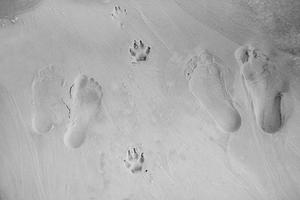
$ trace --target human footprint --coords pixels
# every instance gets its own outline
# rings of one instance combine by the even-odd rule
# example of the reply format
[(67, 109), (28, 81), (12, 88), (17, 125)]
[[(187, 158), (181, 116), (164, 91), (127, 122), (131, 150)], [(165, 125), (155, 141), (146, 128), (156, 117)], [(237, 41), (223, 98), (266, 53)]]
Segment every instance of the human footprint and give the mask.
[(99, 110), (101, 105), (102, 95), (103, 95), (101, 86), (93, 78), (89, 78), (84, 75), (79, 75), (75, 80), (72, 88), (71, 95), (72, 102), (70, 108), (70, 121), (66, 132), (64, 136), (64, 144), (68, 147), (73, 148), (77, 148), (81, 146), (85, 139), (86, 135), (87, 129), (91, 121), (97, 114)]
[(214, 56), (207, 51), (202, 50), (198, 55), (194, 55), (187, 63), (184, 72), (186, 78), (189, 82), (189, 88), (190, 92), (194, 95), (200, 104), (205, 107), (205, 108), (209, 114), (214, 120), (220, 129), (225, 132), (235, 132), (240, 128), (241, 124), (241, 118), (239, 113), (234, 106), (233, 102), (231, 97), (227, 91), (225, 83), (223, 77), (223, 70), (224, 66), (216, 62)]
[(254, 110), (255, 117), (258, 124), (262, 129), (264, 131), (268, 133), (274, 133), (280, 130), (283, 124), (283, 120), (281, 106), (282, 96), (286, 89), (286, 83), (281, 77), (278, 69), (278, 65), (270, 59), (270, 56), (266, 55), (266, 53), (255, 47), (251, 45), (246, 45), (239, 48), (235, 51), (235, 57), (240, 67), (241, 72), (246, 89), (250, 95)]
[(58, 68), (51, 66), (41, 69), (35, 77), (32, 83), (33, 112), (32, 113), (32, 127), (35, 132), (40, 134), (44, 134), (49, 132), (53, 129), (55, 125), (61, 123), (65, 115), (66, 111), (63, 99), (63, 94), (64, 90), (63, 86), (65, 81), (58, 71)]

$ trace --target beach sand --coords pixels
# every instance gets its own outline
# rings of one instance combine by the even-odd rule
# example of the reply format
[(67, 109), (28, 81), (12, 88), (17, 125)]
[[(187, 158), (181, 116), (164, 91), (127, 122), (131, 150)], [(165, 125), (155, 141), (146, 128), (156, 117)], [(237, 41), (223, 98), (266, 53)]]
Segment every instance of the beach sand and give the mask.
[[(299, 68), (293, 67), (283, 70), (282, 76), (291, 81), (290, 88), (282, 98), (282, 109), (285, 113), (283, 126), (274, 134), (265, 133), (256, 122), (250, 95), (245, 90), (239, 65), (234, 56), (236, 49), (255, 38), (261, 38), (261, 33), (248, 16), (247, 9), (237, 10), (235, 5), (224, 1), (166, 0), (149, 0), (145, 1), (133, 0), (114, 1), (94, 0), (45, 0), (26, 7), (10, 5), (12, 15), (0, 20), (0, 190), (0, 200), (93, 200), (192, 200), (196, 199), (243, 200), (296, 200), (300, 198), (300, 127)], [(227, 91), (241, 117), (241, 126), (235, 133), (227, 133), (220, 130), (204, 108), (191, 93), (184, 72), (187, 58), (200, 48), (209, 50), (225, 68), (223, 75)], [(75, 149), (65, 146), (64, 139), (72, 114), (72, 95), (74, 82), (78, 74), (92, 78), (101, 86), (103, 95), (96, 114), (88, 115), (88, 122), (84, 122), (85, 138)], [(0, 1), (0, 17), (7, 16), (6, 11)], [(42, 87), (36, 87), (36, 81), (46, 69), (38, 83)], [(40, 126), (34, 129), (33, 117)], [(45, 88), (40, 92), (36, 92), (36, 88)], [(37, 110), (42, 113), (47, 115), (36, 115)]]

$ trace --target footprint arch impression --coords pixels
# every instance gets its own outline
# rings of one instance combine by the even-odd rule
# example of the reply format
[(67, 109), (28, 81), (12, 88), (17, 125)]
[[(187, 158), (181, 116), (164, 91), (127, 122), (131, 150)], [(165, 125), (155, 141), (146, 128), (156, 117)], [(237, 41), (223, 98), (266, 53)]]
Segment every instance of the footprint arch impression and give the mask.
[(201, 50), (200, 52), (193, 56), (187, 61), (184, 72), (186, 78), (189, 82), (189, 90), (202, 106), (204, 107), (220, 129), (225, 132), (235, 132), (240, 128), (241, 124), (241, 118), (239, 113), (236, 108), (235, 108), (231, 97), (227, 91), (225, 83), (223, 77), (224, 66), (215, 61), (215, 57), (209, 52), (206, 50)]
[(235, 51), (235, 57), (240, 67), (240, 69), (244, 83), (246, 89), (251, 98), (252, 103), (255, 116), (257, 123), (264, 132), (270, 133), (274, 133), (280, 130), (283, 125), (283, 117), (281, 107), (282, 100), (282, 96), (286, 89), (287, 84), (280, 76), (277, 63), (271, 60), (271, 57), (267, 55), (267, 53), (252, 45), (246, 45), (239, 48)]
[(100, 109), (103, 94), (102, 92), (102, 88), (97, 81), (92, 78), (90, 78), (85, 75), (79, 75), (75, 80), (71, 92), (70, 118), (69, 126), (68, 124), (67, 130), (64, 136), (64, 144), (68, 147), (72, 148), (76, 148), (80, 147), (83, 143), (86, 137), (86, 133), (91, 121), (95, 118), (98, 113)]

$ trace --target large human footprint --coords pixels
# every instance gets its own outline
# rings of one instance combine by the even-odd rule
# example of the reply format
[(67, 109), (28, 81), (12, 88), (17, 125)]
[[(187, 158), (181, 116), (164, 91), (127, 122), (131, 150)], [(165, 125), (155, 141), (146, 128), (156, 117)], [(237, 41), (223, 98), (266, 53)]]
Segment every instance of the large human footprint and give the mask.
[(189, 88), (190, 92), (194, 95), (200, 104), (203, 105), (209, 114), (214, 120), (218, 126), (222, 131), (229, 132), (235, 132), (240, 128), (241, 124), (241, 118), (239, 113), (234, 106), (233, 102), (231, 97), (227, 91), (225, 83), (223, 77), (223, 71), (224, 66), (216, 62), (215, 58), (212, 54), (207, 51), (202, 50), (198, 55), (195, 55), (187, 62), (186, 67), (184, 72), (187, 80), (189, 80)]
[(251, 98), (252, 103), (256, 120), (258, 124), (264, 132), (270, 133), (274, 133), (280, 130), (283, 124), (283, 117), (281, 107), (282, 96), (286, 89), (287, 84), (282, 78), (279, 72), (277, 64), (271, 60), (270, 56), (266, 55), (266, 53), (252, 45), (246, 45), (239, 48), (235, 51), (235, 57), (238, 63), (239, 64), (245, 87), (249, 94)]
[(84, 75), (80, 75), (75, 79), (71, 94), (72, 101), (70, 107), (70, 121), (66, 132), (64, 136), (64, 144), (68, 147), (73, 148), (77, 148), (81, 146), (85, 139), (87, 130), (90, 123), (96, 116), (100, 109), (103, 94), (102, 92), (102, 88), (93, 78), (89, 78)]

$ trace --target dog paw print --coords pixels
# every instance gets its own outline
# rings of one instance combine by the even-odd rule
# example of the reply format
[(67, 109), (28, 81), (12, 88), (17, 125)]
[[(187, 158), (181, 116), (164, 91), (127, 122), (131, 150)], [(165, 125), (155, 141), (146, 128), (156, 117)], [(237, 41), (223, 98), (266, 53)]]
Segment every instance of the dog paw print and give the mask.
[(124, 161), (125, 167), (130, 170), (132, 174), (139, 172), (141, 172), (143, 167), (144, 159), (144, 155), (143, 153), (139, 154), (136, 150), (136, 148), (131, 149), (127, 151), (127, 157)]
[(111, 15), (113, 19), (118, 21), (122, 29), (123, 27), (124, 29), (124, 23), (122, 22), (124, 17), (127, 15), (127, 10), (120, 7), (121, 6), (116, 5), (113, 10), (111, 14)]
[(130, 48), (129, 52), (130, 52), (132, 59), (132, 63), (137, 63), (141, 61), (146, 61), (151, 49), (148, 45), (147, 48), (144, 43), (141, 40), (138, 42), (135, 40), (134, 39), (133, 48)]

